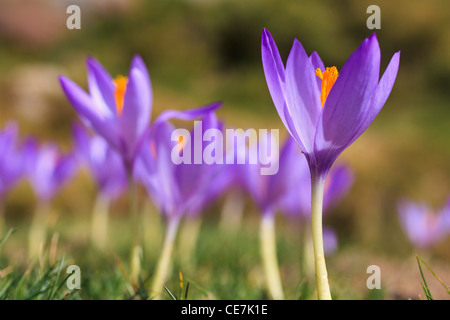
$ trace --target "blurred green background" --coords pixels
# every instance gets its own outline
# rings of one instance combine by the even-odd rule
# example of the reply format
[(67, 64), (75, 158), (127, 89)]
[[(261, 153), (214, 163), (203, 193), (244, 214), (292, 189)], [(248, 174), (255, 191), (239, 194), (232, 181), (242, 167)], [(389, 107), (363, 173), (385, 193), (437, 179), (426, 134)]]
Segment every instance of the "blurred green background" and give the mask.
[[(219, 100), (225, 104), (217, 113), (229, 126), (245, 128), (279, 128), (283, 137), (287, 134), (271, 101), (262, 69), (260, 45), (262, 29), (266, 27), (272, 34), (285, 62), (294, 38), (298, 38), (309, 54), (317, 50), (326, 65), (341, 68), (349, 56), (372, 31), (366, 27), (367, 7), (375, 3), (381, 10), (381, 29), (376, 31), (381, 49), (383, 71), (395, 51), (402, 50), (400, 69), (393, 91), (383, 110), (365, 133), (340, 156), (339, 161), (349, 163), (355, 174), (355, 184), (345, 199), (326, 216), (325, 224), (334, 227), (339, 237), (339, 250), (329, 263), (350, 278), (357, 273), (365, 280), (365, 266), (353, 272), (349, 266), (387, 263), (385, 270), (389, 270), (387, 259), (400, 263), (406, 259), (414, 277), (418, 276), (412, 255), (414, 251), (399, 225), (396, 207), (399, 198), (407, 197), (428, 203), (435, 208), (443, 206), (450, 194), (450, 3), (444, 0), (424, 1), (372, 1), (350, 0), (335, 1), (195, 0), (148, 1), (142, 0), (55, 1), (51, 0), (0, 0), (0, 126), (13, 119), (19, 123), (21, 138), (31, 134), (43, 141), (50, 140), (57, 141), (68, 151), (71, 147), (71, 124), (78, 118), (60, 90), (57, 75), (64, 74), (86, 88), (85, 58), (89, 55), (96, 57), (112, 75), (126, 74), (131, 57), (138, 52), (145, 60), (152, 80), (154, 99), (152, 119), (164, 109), (186, 109)], [(94, 197), (94, 186), (87, 177), (77, 176), (55, 201), (55, 208), (64, 213), (58, 223), (89, 217)], [(9, 195), (6, 204), (6, 217), (12, 221), (26, 221), (34, 205), (30, 189), (22, 184)], [(449, 282), (450, 238), (426, 253), (436, 260), (436, 268), (443, 262), (442, 277)], [(81, 7), (81, 30), (67, 30), (66, 25), (66, 9), (71, 3)], [(257, 225), (257, 212), (251, 204), (247, 204), (244, 223)], [(125, 199), (112, 210), (117, 217), (123, 216), (128, 203)], [(205, 215), (205, 220), (214, 223), (218, 205)], [(280, 219), (278, 229), (293, 229), (285, 219)], [(421, 291), (417, 278), (413, 278), (414, 290)], [(403, 270), (394, 263), (392, 272)], [(279, 256), (288, 257), (290, 252), (281, 251)], [(396, 276), (388, 278), (395, 282)]]

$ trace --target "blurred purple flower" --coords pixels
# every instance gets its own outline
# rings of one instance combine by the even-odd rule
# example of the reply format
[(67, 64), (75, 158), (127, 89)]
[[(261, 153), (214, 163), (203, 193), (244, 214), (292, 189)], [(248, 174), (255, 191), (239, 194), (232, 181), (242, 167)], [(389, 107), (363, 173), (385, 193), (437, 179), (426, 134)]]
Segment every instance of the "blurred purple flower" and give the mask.
[[(304, 156), (302, 155), (295, 160), (296, 165), (292, 170), (294, 176), (292, 177), (295, 181), (295, 187), (291, 188), (280, 201), (281, 212), (289, 216), (300, 216), (309, 220), (311, 219), (311, 181), (309, 169), (307, 162)], [(343, 164), (340, 164), (330, 170), (325, 183), (324, 194), (324, 214), (348, 192), (353, 183), (353, 175), (349, 167)]]
[(73, 154), (62, 154), (58, 147), (51, 143), (49, 143), (38, 146), (34, 140), (30, 139), (27, 144), (25, 154), (28, 159), (27, 171), (27, 175), (30, 181), (32, 187), (37, 197), (40, 201), (45, 203), (50, 201), (66, 182), (73, 176), (75, 169), (75, 160)]
[(334, 230), (330, 227), (324, 227), (323, 231), (323, 235), (324, 249), (325, 254), (329, 254), (329, 255), (335, 252), (337, 248), (338, 245), (338, 241), (337, 236)]
[(410, 200), (403, 200), (399, 202), (398, 207), (399, 219), (404, 230), (411, 243), (415, 246), (425, 248), (435, 245), (445, 238), (449, 233), (449, 228), (450, 204), (448, 204), (443, 208), (437, 212), (433, 210), (427, 205), (423, 203), (416, 203)]
[[(87, 66), (89, 94), (69, 79), (63, 76), (59, 77), (62, 88), (70, 102), (84, 123), (98, 133), (114, 148), (120, 153), (127, 169), (128, 173), (132, 172), (135, 159), (139, 151), (141, 144), (145, 141), (150, 129), (149, 125), (152, 107), (152, 90), (150, 78), (146, 67), (141, 57), (136, 55), (132, 60), (129, 72), (127, 77), (120, 76), (114, 79), (109, 74), (98, 61), (91, 57), (87, 58)], [(212, 105), (194, 110), (182, 111), (174, 111), (168, 110), (164, 112), (155, 120), (153, 124), (163, 122), (170, 118), (193, 119), (199, 117), (208, 110), (217, 108), (219, 104)]]
[(91, 137), (85, 129), (80, 125), (74, 125), (73, 129), (73, 133), (75, 144), (75, 156), (79, 163), (87, 166), (90, 172), (94, 178), (99, 190), (103, 197), (110, 199), (117, 197), (125, 190), (127, 183), (127, 174), (122, 160), (119, 154), (113, 149), (109, 145), (103, 138), (97, 135)]
[(308, 57), (300, 42), (295, 39), (285, 68), (275, 43), (270, 33), (265, 28), (262, 37), (262, 58), (264, 70), (269, 90), (278, 113), (284, 125), (306, 156), (313, 178), (324, 177), (340, 153), (344, 150), (364, 132), (382, 108), (390, 93), (395, 81), (399, 65), (400, 51), (394, 54), (383, 76), (379, 81), (380, 63), (380, 50), (375, 33), (366, 39), (347, 61), (338, 75), (336, 67), (326, 68), (316, 52)]
[(8, 122), (0, 134), (0, 200), (7, 193), (20, 178), (23, 174), (25, 162), (24, 156), (21, 153), (21, 147), (19, 147), (17, 142), (18, 138), (18, 128), (16, 124), (12, 122)]
[[(214, 164), (207, 164), (203, 161), (200, 165), (193, 162), (194, 152), (190, 152), (192, 159), (191, 164), (174, 164), (171, 157), (172, 151), (179, 142), (172, 140), (172, 134), (175, 129), (169, 122), (159, 124), (150, 140), (150, 146), (142, 148), (139, 160), (135, 171), (138, 180), (143, 183), (162, 214), (170, 219), (174, 218), (179, 219), (183, 214), (195, 215), (200, 213), (224, 192), (231, 182), (231, 175), (227, 174), (226, 165)], [(196, 125), (202, 124), (202, 137), (206, 130), (214, 128), (221, 131), (224, 125), (216, 119), (214, 112), (210, 112), (203, 117), (201, 123), (196, 121)], [(195, 150), (194, 138), (187, 142), (191, 144), (191, 150)], [(191, 137), (194, 137), (195, 126), (191, 132)], [(202, 141), (202, 155), (205, 146)], [(207, 143), (209, 147), (215, 141)], [(195, 142), (197, 146), (200, 141)]]

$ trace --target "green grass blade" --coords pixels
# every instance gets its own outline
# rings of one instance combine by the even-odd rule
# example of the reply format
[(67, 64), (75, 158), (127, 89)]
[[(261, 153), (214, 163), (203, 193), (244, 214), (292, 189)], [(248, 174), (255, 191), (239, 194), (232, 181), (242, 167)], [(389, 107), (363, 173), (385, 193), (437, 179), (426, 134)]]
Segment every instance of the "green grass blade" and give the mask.
[(165, 286), (164, 287), (164, 288), (166, 291), (170, 296), (172, 300), (178, 300), (178, 298), (172, 294), (170, 290)]
[(424, 275), (423, 272), (421, 265), (421, 260), (416, 254), (416, 257), (420, 272), (423, 282), (421, 282), (422, 287), (427, 298), (427, 300), (434, 300), (432, 296), (427, 283)]
[(447, 286), (436, 274), (426, 262), (421, 258), (417, 255), (416, 256), (419, 262), (420, 259), (420, 262), (424, 264), (427, 268), (438, 281), (445, 289), (449, 295), (450, 293), (450, 287)]
[(10, 228), (6, 234), (0, 242), (0, 247), (2, 247), (2, 245), (6, 242), (13, 232), (15, 232), (15, 229), (14, 228)]

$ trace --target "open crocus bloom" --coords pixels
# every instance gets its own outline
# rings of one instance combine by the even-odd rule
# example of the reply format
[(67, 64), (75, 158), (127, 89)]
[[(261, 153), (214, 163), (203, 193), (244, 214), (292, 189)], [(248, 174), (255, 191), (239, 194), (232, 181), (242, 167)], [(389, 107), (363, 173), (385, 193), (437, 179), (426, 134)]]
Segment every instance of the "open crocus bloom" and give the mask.
[(353, 53), (339, 72), (336, 67), (326, 68), (316, 51), (309, 57), (299, 41), (295, 39), (285, 68), (275, 43), (270, 33), (264, 29), (262, 37), (262, 60), (267, 84), (275, 106), (282, 121), (305, 155), (313, 175), (324, 177), (339, 154), (361, 135), (375, 118), (383, 106), (390, 93), (395, 81), (399, 65), (400, 52), (395, 53), (379, 81), (380, 63), (380, 48), (375, 34), (364, 40), (358, 49)]
[(401, 224), (406, 234), (413, 245), (419, 247), (430, 247), (440, 242), (443, 238), (449, 234), (448, 224), (450, 217), (450, 212), (449, 205), (437, 212), (433, 211), (430, 207), (425, 204), (421, 204), (415, 203), (409, 200), (401, 200), (398, 205), (398, 211)]
[[(152, 89), (149, 74), (141, 56), (135, 56), (132, 60), (128, 76), (119, 76), (113, 79), (99, 62), (90, 56), (87, 60), (87, 66), (89, 94), (82, 89), (72, 81), (64, 76), (60, 76), (60, 83), (68, 99), (84, 123), (98, 133), (114, 148), (120, 153), (129, 173), (131, 172), (139, 149), (150, 129), (149, 124), (152, 106)], [(184, 111), (174, 111), (168, 110), (160, 115), (154, 122), (162, 122), (172, 117), (194, 119), (205, 113), (204, 108)], [(217, 108), (219, 104), (214, 104), (205, 108)]]
[[(201, 213), (205, 207), (222, 194), (231, 182), (231, 175), (225, 170), (227, 165), (201, 163), (196, 165), (193, 160), (195, 154), (191, 153), (192, 160), (190, 164), (184, 163), (174, 164), (171, 156), (173, 151), (187, 143), (191, 144), (191, 150), (195, 150), (194, 143), (201, 143), (192, 139), (188, 141), (181, 141), (182, 136), (174, 140), (173, 134), (175, 127), (168, 122), (160, 123), (151, 136), (147, 147), (142, 147), (135, 171), (136, 178), (143, 183), (162, 214), (171, 219), (179, 219), (183, 214), (194, 215)], [(208, 112), (196, 125), (201, 125), (203, 135), (206, 130), (211, 129), (222, 130), (223, 124), (218, 120), (213, 112)], [(206, 146), (203, 141), (202, 152)], [(217, 142), (213, 140), (208, 146)], [(178, 151), (183, 152), (183, 147)]]
[(56, 145), (50, 143), (39, 146), (32, 140), (29, 140), (26, 147), (27, 149), (26, 153), (28, 158), (27, 173), (33, 189), (38, 199), (45, 203), (50, 201), (68, 179), (73, 175), (75, 168), (75, 160), (72, 154), (63, 154)]

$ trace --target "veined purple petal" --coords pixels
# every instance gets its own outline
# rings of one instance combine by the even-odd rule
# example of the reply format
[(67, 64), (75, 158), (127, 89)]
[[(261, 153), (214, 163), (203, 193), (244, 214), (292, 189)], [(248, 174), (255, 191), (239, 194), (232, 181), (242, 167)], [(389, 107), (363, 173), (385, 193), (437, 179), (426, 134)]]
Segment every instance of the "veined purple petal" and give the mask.
[(133, 68), (130, 73), (124, 98), (124, 104), (122, 113), (119, 117), (120, 130), (126, 150), (124, 151), (131, 160), (134, 156), (134, 154), (137, 143), (142, 135), (143, 135), (149, 124), (151, 108), (151, 99), (146, 82), (145, 77), (139, 69)]
[[(319, 68), (322, 72), (325, 71), (325, 66), (317, 52), (314, 51), (309, 58), (310, 58), (310, 61), (313, 66), (314, 70), (316, 70)], [(317, 75), (316, 77), (316, 81), (318, 88), (318, 92), (321, 92), (321, 87), (322, 81)]]
[(87, 71), (89, 92), (95, 104), (91, 107), (98, 109), (98, 113), (104, 114), (110, 117), (116, 114), (116, 102), (114, 96), (114, 92), (115, 88), (114, 85), (113, 80), (109, 74), (97, 60), (93, 57), (89, 57), (86, 62), (87, 66)]
[(353, 137), (352, 142), (358, 138), (368, 127), (372, 122), (381, 110), (389, 96), (395, 82), (398, 71), (400, 60), (400, 52), (396, 52), (393, 56), (382, 77), (376, 88), (372, 97), (371, 105), (367, 113), (366, 119), (362, 124), (355, 136)]
[(317, 82), (314, 68), (304, 49), (298, 40), (295, 40), (288, 59), (286, 69), (286, 96), (288, 109), (297, 133), (305, 149), (304, 152), (310, 154), (314, 152), (314, 140), (316, 125), (321, 112), (320, 91), (318, 91)]
[(267, 29), (264, 29), (262, 36), (262, 43), (261, 47), (263, 67), (268, 88), (277, 111), (284, 125), (287, 127), (286, 118), (288, 116), (285, 112), (285, 98), (284, 94), (285, 88), (285, 68), (276, 45), (270, 33)]

